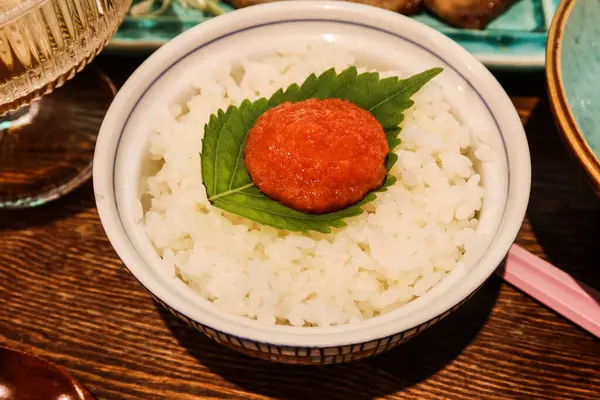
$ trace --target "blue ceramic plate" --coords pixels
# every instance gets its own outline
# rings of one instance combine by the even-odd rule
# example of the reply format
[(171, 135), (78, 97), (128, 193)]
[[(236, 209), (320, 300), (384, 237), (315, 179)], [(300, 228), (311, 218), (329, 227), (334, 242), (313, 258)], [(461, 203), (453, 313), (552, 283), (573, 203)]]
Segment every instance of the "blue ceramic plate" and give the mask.
[[(482, 31), (459, 29), (454, 28), (426, 13), (412, 17), (441, 31), (459, 43), (489, 67), (527, 69), (542, 69), (544, 65), (547, 34), (553, 15), (560, 0), (519, 0), (516, 4)], [(131, 52), (147, 52), (155, 49), (184, 31), (204, 21), (213, 17), (200, 11), (184, 8), (175, 1), (166, 13), (156, 18), (144, 18), (128, 16), (122, 26), (109, 45), (109, 49)], [(225, 12), (230, 12), (234, 9), (226, 3), (219, 2), (219, 7)]]

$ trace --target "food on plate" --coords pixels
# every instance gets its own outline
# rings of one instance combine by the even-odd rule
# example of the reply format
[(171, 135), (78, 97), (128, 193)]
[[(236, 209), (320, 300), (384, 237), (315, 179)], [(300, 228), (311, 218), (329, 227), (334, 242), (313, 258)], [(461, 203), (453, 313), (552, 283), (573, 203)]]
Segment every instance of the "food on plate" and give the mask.
[[(360, 66), (355, 55), (341, 45), (307, 43), (254, 58), (224, 60), (196, 75), (189, 88), (181, 88), (182, 93), (194, 93), (161, 114), (149, 138), (148, 159), (154, 163), (155, 171), (141, 178), (140, 221), (162, 260), (165, 271), (225, 313), (250, 318), (263, 325), (326, 326), (352, 323), (390, 312), (427, 293), (453, 271), (465, 267), (486, 238), (477, 230), (485, 193), (478, 166), (493, 159), (496, 153), (479, 139), (483, 132), (473, 132), (455, 115), (435, 77), (442, 71), (436, 68), (411, 76), (401, 71), (373, 71)], [(305, 121), (297, 113), (299, 103), (319, 111), (318, 104), (343, 108), (351, 107), (359, 116), (365, 110), (375, 118), (386, 136), (387, 151), (372, 120), (355, 136), (369, 138), (370, 147), (364, 152), (373, 152), (373, 168), (378, 169), (383, 153), (387, 153), (383, 185), (355, 204), (335, 212), (316, 215), (294, 210), (264, 195), (252, 180), (255, 164), (263, 166), (259, 153), (244, 160), (244, 151), (265, 153), (264, 158), (274, 158), (266, 143), (254, 143), (252, 129), (267, 122), (282, 111), (290, 121)], [(292, 137), (311, 131), (299, 129), (286, 132), (283, 126), (281, 131)], [(290, 143), (283, 143), (284, 151), (295, 151)], [(335, 115), (333, 120), (345, 125), (348, 121)], [(303, 174), (301, 170), (283, 168), (287, 172)], [(284, 140), (271, 131), (269, 139)], [(357, 112), (347, 101), (364, 110)], [(298, 163), (299, 151), (290, 162)], [(358, 117), (362, 125), (369, 118)]]
[[(443, 20), (459, 27), (471, 29), (482, 29), (492, 20), (507, 9), (515, 0), (346, 0), (346, 1), (365, 4), (409, 15), (417, 13), (423, 10), (423, 5), (433, 13)], [(154, 18), (168, 12), (175, 3), (184, 8), (193, 8), (215, 16), (223, 13), (216, 0), (142, 0), (135, 2), (130, 11), (131, 16), (147, 18)], [(225, 0), (237, 9), (281, 0)]]
[(138, 17), (148, 19), (156, 18), (157, 17), (170, 12), (176, 14), (172, 7), (176, 4), (185, 9), (195, 9), (207, 14), (214, 16), (222, 15), (223, 11), (218, 4), (218, 0), (134, 0), (134, 2), (130, 9), (129, 14), (134, 17)]
[[(415, 14), (421, 11), (425, 8), (428, 9), (444, 21), (462, 28), (475, 29), (482, 29), (492, 20), (507, 9), (515, 0), (344, 0), (351, 2), (360, 3), (401, 13), (407, 15)], [(236, 8), (241, 8), (264, 3), (278, 1), (280, 0), (225, 0)]]
[(281, 0), (224, 0), (229, 3), (234, 7), (237, 8), (242, 8), (260, 4), (274, 2), (279, 1)]
[[(361, 3), (405, 14), (412, 14), (420, 11), (422, 0), (348, 0), (352, 2)], [(277, 1), (278, 0), (225, 0), (236, 8), (241, 8), (259, 4)]]
[(426, 7), (439, 17), (449, 23), (463, 28), (476, 29), (482, 29), (494, 18), (506, 10), (516, 0), (424, 0)]
[(422, 7), (422, 0), (347, 0), (351, 2), (360, 3), (377, 7), (401, 13), (407, 15), (413, 14), (421, 11)]
[(343, 209), (362, 200), (367, 193), (380, 187), (386, 174), (385, 162), (388, 152), (388, 145), (383, 128), (371, 113), (347, 101), (336, 99), (321, 100), (312, 98), (298, 102), (287, 102), (268, 110), (260, 116), (248, 134), (244, 152), (245, 165), (254, 183), (261, 192), (283, 204), (302, 212), (319, 214)]

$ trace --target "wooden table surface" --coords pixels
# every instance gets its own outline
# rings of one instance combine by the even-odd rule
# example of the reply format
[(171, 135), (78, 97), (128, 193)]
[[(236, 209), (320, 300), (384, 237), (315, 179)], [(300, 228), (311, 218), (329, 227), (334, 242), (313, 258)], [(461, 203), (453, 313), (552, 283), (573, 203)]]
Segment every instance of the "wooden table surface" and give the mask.
[[(0, 344), (28, 351), (65, 366), (99, 399), (318, 399), (600, 399), (600, 341), (494, 276), (462, 309), (406, 344), (386, 354), (355, 363), (325, 367), (285, 366), (247, 358), (212, 342), (159, 307), (126, 270), (107, 241), (95, 209), (91, 181), (64, 198), (33, 210), (0, 212)], [(552, 120), (542, 73), (523, 74), (496, 74), (511, 96), (526, 128), (532, 154), (533, 182), (529, 211), (516, 242), (600, 290), (600, 250), (600, 204), (565, 151)], [(97, 63), (120, 85), (142, 60), (103, 56)]]

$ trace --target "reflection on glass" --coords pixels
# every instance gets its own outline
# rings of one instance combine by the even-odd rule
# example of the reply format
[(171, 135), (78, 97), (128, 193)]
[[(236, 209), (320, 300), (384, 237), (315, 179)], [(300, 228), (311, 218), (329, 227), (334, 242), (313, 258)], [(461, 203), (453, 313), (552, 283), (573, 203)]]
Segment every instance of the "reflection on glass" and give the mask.
[(88, 178), (91, 172), (90, 166), (95, 137), (100, 121), (114, 93), (114, 86), (100, 73), (73, 82), (54, 94), (42, 97), (62, 85), (85, 67), (105, 45), (115, 32), (129, 8), (131, 0), (0, 0), (0, 208), (16, 208), (37, 205), (66, 193)]

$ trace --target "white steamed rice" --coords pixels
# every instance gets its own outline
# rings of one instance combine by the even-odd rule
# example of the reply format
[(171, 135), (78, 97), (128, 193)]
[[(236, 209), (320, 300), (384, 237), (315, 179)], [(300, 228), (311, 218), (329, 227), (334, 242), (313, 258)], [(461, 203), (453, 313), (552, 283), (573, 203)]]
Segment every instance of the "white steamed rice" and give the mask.
[[(414, 97), (415, 104), (406, 114), (400, 135), (402, 142), (395, 151), (400, 158), (392, 172), (398, 179), (397, 183), (366, 208), (364, 215), (347, 220), (348, 226), (328, 235), (314, 233), (300, 234), (281, 231), (236, 216), (210, 206), (202, 183), (199, 156), (204, 125), (211, 114), (243, 100), (269, 96), (278, 89), (302, 81), (311, 73), (320, 73), (333, 66), (339, 71), (355, 64), (355, 56), (341, 47), (309, 45), (255, 60), (218, 66), (211, 72), (205, 72), (192, 83), (194, 94), (183, 104), (172, 107), (151, 135), (149, 146), (150, 157), (157, 162), (158, 173), (141, 181), (146, 203), (140, 219), (149, 237), (173, 275), (177, 274), (198, 294), (226, 313), (249, 317), (264, 325), (325, 326), (352, 323), (391, 311), (424, 294), (438, 283), (482, 242), (476, 230), (484, 193), (480, 176), (474, 168), (474, 158), (486, 159), (492, 155), (478, 147), (474, 136), (453, 114), (438, 85), (432, 81)], [(404, 75), (397, 72), (384, 72), (381, 76)]]

